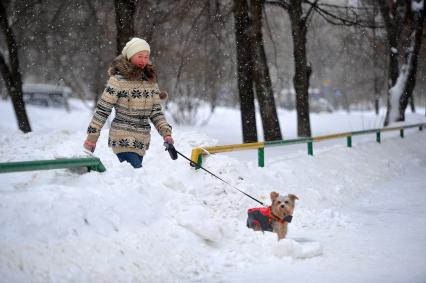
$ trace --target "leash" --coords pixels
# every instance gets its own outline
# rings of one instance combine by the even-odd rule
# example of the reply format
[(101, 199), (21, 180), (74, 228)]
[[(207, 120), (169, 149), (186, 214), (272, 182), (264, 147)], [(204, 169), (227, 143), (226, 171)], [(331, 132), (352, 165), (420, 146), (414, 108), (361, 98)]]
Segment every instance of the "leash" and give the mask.
[(264, 206), (268, 206), (262, 202), (243, 191), (239, 189), (220, 177), (208, 170), (202, 166), (197, 164), (180, 152), (175, 149), (173, 145), (168, 143), (164, 143), (164, 145), (166, 149), (169, 153), (172, 160), (176, 160), (178, 156), (179, 155), (190, 162), (190, 166), (193, 167), (197, 167), (197, 166), (202, 169), (206, 172), (210, 174), (212, 176), (220, 180), (234, 189), (245, 195), (255, 201)]

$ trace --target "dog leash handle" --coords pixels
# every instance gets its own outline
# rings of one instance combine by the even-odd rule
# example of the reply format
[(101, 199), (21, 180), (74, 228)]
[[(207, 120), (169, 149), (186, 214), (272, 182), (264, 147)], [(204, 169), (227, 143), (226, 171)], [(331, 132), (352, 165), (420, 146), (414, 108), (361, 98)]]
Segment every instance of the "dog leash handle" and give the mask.
[(173, 145), (174, 144), (172, 144), (165, 142), (164, 145), (165, 147), (165, 151), (168, 151), (170, 156), (172, 160), (176, 160), (178, 157), (178, 155), (176, 150)]

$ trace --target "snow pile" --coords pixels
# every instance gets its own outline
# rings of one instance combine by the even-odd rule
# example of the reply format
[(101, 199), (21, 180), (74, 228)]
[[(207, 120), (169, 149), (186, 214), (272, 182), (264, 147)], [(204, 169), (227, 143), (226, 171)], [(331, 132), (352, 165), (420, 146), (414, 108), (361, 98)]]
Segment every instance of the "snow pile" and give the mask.
[(215, 243), (219, 243), (223, 236), (220, 225), (214, 219), (214, 212), (205, 206), (197, 205), (193, 205), (188, 208), (185, 207), (181, 208), (176, 217), (177, 223), (195, 234), (201, 238), (201, 239)]
[(315, 241), (299, 242), (289, 239), (285, 239), (278, 242), (276, 246), (272, 250), (272, 254), (278, 257), (291, 256), (294, 258), (308, 258), (322, 254), (322, 247), (320, 243)]
[[(426, 154), (424, 150), (425, 132), (407, 131), (405, 139), (400, 139), (397, 134), (383, 139), (381, 146), (372, 141), (354, 142), (352, 150), (340, 144), (328, 145), (315, 151), (315, 157), (308, 156), (305, 151), (273, 149), (266, 149), (266, 168), (257, 168), (255, 159), (245, 162), (226, 154), (211, 155), (203, 165), (240, 189), (269, 204), (269, 192), (294, 193), (299, 197), (287, 238), (279, 242), (273, 233), (254, 232), (246, 227), (247, 208), (259, 206), (250, 199), (200, 170), (194, 171), (182, 157), (173, 162), (164, 150), (159, 136), (153, 131), (152, 146), (144, 160), (144, 168), (135, 171), (129, 164), (120, 164), (106, 146), (107, 130), (103, 129), (96, 152), (108, 170), (104, 173), (79, 174), (68, 170), (36, 171), (0, 175), (0, 273), (4, 282), (208, 282), (225, 281), (224, 275), (261, 263), (286, 269), (313, 264), (335, 257), (339, 258), (333, 236), (357, 229), (359, 221), (354, 213), (344, 208), (365, 195), (371, 187), (407, 173), (416, 168), (426, 168)], [(36, 121), (33, 133), (23, 135), (11, 127), (13, 116), (1, 115), (0, 130), (9, 134), (0, 136), (0, 154), (2, 162), (10, 161), (82, 156), (82, 144), (90, 114), (75, 107), (71, 113), (66, 114), (57, 110), (41, 111), (37, 108), (30, 108), (31, 120)], [(225, 137), (220, 136), (213, 138), (195, 128), (177, 128), (174, 135), (177, 149), (189, 157), (193, 146), (213, 145)], [(11, 110), (0, 103), (0, 114)], [(226, 115), (221, 117), (222, 121), (230, 121)], [(221, 125), (213, 119), (212, 124)]]

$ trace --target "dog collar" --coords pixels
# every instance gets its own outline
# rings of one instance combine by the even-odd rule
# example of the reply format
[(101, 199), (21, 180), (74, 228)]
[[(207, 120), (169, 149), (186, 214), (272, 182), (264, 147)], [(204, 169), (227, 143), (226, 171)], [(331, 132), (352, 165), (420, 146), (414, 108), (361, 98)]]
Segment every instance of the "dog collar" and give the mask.
[(286, 216), (282, 219), (275, 215), (272, 211), (271, 206), (270, 209), (270, 213), (269, 217), (274, 220), (279, 222), (282, 223), (286, 222), (291, 223), (293, 217), (291, 216), (293, 215), (288, 215)]
[(283, 220), (284, 221), (290, 223), (291, 223), (293, 216), (292, 215), (288, 215), (284, 217)]

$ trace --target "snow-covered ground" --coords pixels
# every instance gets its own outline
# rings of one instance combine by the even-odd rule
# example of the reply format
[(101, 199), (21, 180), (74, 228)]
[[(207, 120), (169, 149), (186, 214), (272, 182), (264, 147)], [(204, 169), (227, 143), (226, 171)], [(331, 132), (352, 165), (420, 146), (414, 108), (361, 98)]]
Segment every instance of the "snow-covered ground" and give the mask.
[[(0, 282), (350, 282), (426, 282), (426, 152), (425, 147), (426, 131), (408, 130), (402, 140), (397, 132), (384, 134), (381, 145), (376, 143), (374, 135), (358, 136), (353, 140), (353, 149), (346, 148), (344, 139), (315, 144), (315, 156), (307, 156), (305, 144), (266, 150), (266, 168), (257, 168), (256, 152), (217, 154), (206, 159), (205, 166), (240, 189), (266, 202), (271, 191), (296, 194), (299, 198), (287, 238), (278, 242), (275, 234), (255, 232), (246, 228), (246, 210), (258, 204), (200, 170), (194, 171), (182, 157), (173, 162), (163, 149), (161, 140), (154, 129), (152, 145), (144, 161), (144, 168), (136, 171), (128, 165), (119, 163), (106, 144), (108, 131), (104, 128), (95, 154), (103, 160), (107, 172), (81, 174), (67, 170), (36, 171), (0, 175)], [(17, 131), (10, 101), (0, 101), (0, 162), (82, 156), (82, 145), (91, 113), (77, 101), (72, 101), (72, 110), (69, 114), (63, 110), (27, 107), (34, 132), (25, 135)], [(241, 141), (239, 112), (231, 109), (219, 108), (206, 126), (174, 127), (175, 146), (187, 156), (195, 146), (237, 143)], [(380, 127), (383, 118), (369, 112), (337, 113), (330, 114), (312, 114), (311, 118), (313, 134), (318, 135)], [(293, 139), (296, 135), (295, 112), (279, 111), (284, 137)], [(417, 114), (407, 113), (407, 123), (425, 122), (424, 109)]]

